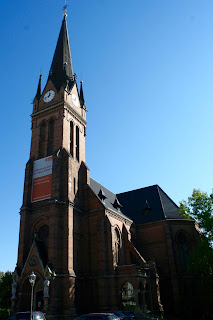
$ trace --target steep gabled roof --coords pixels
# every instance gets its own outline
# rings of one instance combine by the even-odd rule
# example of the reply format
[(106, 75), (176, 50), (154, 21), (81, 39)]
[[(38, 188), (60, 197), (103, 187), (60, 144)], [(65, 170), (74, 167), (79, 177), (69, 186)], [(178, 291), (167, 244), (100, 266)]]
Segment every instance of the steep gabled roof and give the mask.
[(68, 32), (67, 27), (66, 16), (64, 16), (56, 47), (49, 74), (48, 81), (50, 78), (59, 92), (60, 89), (62, 85), (65, 88), (68, 84), (68, 87), (69, 91), (72, 87), (75, 81), (73, 71), (71, 55)]
[(118, 199), (117, 198), (116, 194), (115, 194), (100, 184), (96, 181), (94, 179), (90, 178), (90, 187), (94, 193), (103, 204), (105, 207), (106, 208), (115, 212), (127, 219), (130, 220), (127, 216), (123, 214), (122, 210), (122, 206), (120, 204)]
[(118, 199), (123, 206), (122, 211), (125, 215), (129, 216), (136, 224), (142, 224), (157, 221), (169, 219), (185, 219), (178, 213), (178, 207), (161, 188), (157, 185), (153, 185), (153, 186), (117, 194)]
[[(94, 179), (90, 178), (90, 186), (93, 191), (96, 195), (102, 202), (106, 208), (110, 209), (117, 212), (123, 216), (127, 218), (132, 220), (136, 224), (141, 224), (158, 221), (170, 219), (180, 220), (185, 219), (178, 213), (178, 207), (164, 191), (157, 185), (152, 186), (130, 191), (118, 194), (117, 195), (107, 189), (102, 185), (95, 181)], [(104, 193), (104, 197), (100, 196)]]

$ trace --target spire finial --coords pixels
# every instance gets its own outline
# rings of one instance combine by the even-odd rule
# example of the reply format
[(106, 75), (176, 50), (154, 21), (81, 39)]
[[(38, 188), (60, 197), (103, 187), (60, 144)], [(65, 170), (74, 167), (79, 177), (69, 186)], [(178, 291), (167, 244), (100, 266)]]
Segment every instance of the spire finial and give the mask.
[(66, 11), (67, 13), (67, 9), (68, 5), (66, 4), (66, 0), (65, 0), (65, 4), (63, 8), (61, 9), (64, 11), (63, 16), (65, 20), (67, 16), (67, 15)]

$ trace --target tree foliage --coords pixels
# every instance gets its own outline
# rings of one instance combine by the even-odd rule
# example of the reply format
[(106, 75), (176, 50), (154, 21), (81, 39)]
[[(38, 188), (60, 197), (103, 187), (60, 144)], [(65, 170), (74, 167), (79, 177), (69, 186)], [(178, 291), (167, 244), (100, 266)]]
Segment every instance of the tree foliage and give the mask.
[(8, 271), (9, 272), (3, 273), (5, 272), (0, 272), (0, 309), (9, 309), (11, 306), (11, 291), (12, 277), (12, 273)]
[(185, 217), (195, 219), (198, 223), (201, 230), (200, 241), (193, 253), (192, 258), (192, 266), (204, 276), (211, 276), (212, 278), (213, 272), (213, 192), (209, 195), (205, 192), (203, 192), (198, 189), (194, 189), (192, 194), (187, 201), (181, 201), (179, 209), (180, 213)]

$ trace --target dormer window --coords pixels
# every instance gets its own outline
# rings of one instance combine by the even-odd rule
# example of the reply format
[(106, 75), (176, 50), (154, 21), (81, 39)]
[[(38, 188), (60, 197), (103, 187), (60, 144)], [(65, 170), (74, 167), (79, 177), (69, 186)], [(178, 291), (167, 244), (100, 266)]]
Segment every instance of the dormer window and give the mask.
[(105, 202), (106, 197), (107, 198), (104, 193), (102, 189), (101, 188), (98, 194), (99, 198), (103, 201), (101, 202)]
[(123, 207), (122, 206), (118, 200), (116, 196), (114, 203), (113, 202), (113, 206), (116, 210), (121, 211), (119, 210)]
[(146, 215), (149, 214), (151, 212), (151, 208), (147, 200), (146, 199), (145, 205), (142, 211), (144, 212), (142, 213)]

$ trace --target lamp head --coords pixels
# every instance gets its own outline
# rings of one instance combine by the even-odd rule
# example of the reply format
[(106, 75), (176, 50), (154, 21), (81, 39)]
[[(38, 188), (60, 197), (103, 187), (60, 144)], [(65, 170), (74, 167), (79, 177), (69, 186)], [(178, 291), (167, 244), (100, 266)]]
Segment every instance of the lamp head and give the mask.
[(36, 274), (35, 276), (34, 271), (32, 271), (31, 275), (29, 277), (29, 281), (32, 287), (35, 285), (36, 278)]

